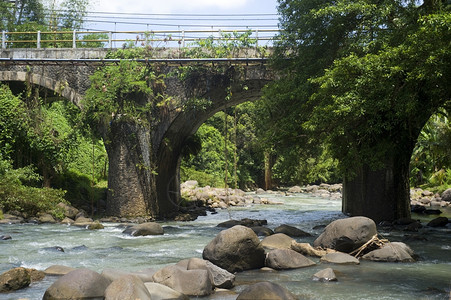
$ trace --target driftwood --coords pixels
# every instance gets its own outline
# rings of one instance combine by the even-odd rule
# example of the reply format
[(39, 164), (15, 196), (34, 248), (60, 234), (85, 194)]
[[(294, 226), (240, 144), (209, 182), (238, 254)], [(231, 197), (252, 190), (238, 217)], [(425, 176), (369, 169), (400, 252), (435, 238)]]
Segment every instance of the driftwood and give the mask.
[(373, 250), (381, 248), (386, 244), (391, 243), (386, 239), (380, 239), (376, 233), (370, 240), (357, 249), (351, 252), (350, 255), (355, 255), (353, 256), (357, 258)]
[(315, 248), (310, 245), (309, 243), (299, 243), (293, 240), (291, 244), (291, 249), (295, 251), (304, 255), (312, 256), (321, 257), (329, 253), (337, 252), (336, 250), (330, 249), (324, 249), (320, 247)]

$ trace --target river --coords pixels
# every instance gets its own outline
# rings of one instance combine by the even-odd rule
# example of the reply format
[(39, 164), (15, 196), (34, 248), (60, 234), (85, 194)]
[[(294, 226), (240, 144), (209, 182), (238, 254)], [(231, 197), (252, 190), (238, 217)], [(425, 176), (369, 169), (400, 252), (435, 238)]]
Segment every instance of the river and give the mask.
[[(297, 242), (311, 242), (321, 233), (321, 229), (312, 229), (318, 225), (325, 225), (336, 219), (345, 217), (341, 212), (341, 201), (318, 198), (302, 194), (297, 196), (262, 195), (266, 198), (283, 203), (282, 205), (254, 205), (247, 207), (234, 207), (228, 210), (219, 210), (217, 214), (209, 214), (192, 222), (162, 222), (166, 234), (160, 236), (132, 237), (122, 234), (123, 227), (108, 222), (103, 230), (91, 231), (81, 228), (55, 224), (51, 225), (0, 225), (0, 235), (10, 235), (13, 239), (0, 242), (0, 273), (18, 266), (42, 270), (54, 264), (66, 265), (77, 268), (84, 267), (100, 272), (105, 268), (115, 268), (123, 270), (139, 270), (147, 268), (158, 269), (186, 258), (195, 257), (201, 258), (203, 249), (221, 229), (215, 226), (222, 221), (245, 218), (266, 219), (271, 230), (282, 224), (295, 226), (314, 235), (310, 238), (297, 238)], [(380, 263), (363, 261), (358, 266), (330, 266), (336, 271), (338, 281), (329, 283), (311, 281), (312, 274), (331, 265), (320, 264), (318, 259), (312, 259), (319, 264), (313, 267), (277, 272), (249, 271), (237, 274), (236, 285), (232, 293), (217, 293), (202, 299), (235, 299), (238, 293), (251, 283), (265, 280), (280, 283), (302, 299), (449, 299), (451, 284), (451, 227), (439, 229), (425, 228), (416, 233), (397, 231), (380, 233), (391, 241), (405, 241), (420, 257), (420, 261), (413, 263)], [(0, 299), (41, 299), (46, 289), (57, 277), (47, 276), (43, 281), (34, 283), (28, 288), (7, 294), (0, 294)], [(55, 246), (62, 247), (64, 252), (56, 251)]]

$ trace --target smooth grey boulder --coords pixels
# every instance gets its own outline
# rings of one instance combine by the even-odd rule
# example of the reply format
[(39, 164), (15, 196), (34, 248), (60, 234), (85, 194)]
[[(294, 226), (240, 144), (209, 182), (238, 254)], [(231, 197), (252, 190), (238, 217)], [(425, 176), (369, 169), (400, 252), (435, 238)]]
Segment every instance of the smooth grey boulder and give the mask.
[(342, 264), (352, 264), (356, 265), (360, 264), (360, 261), (356, 258), (348, 254), (339, 252), (334, 252), (336, 253), (329, 253), (321, 257), (320, 261), (323, 262), (327, 263)]
[(135, 299), (144, 300), (152, 300), (151, 295), (146, 287), (140, 278), (136, 276), (132, 275), (126, 275), (117, 279), (110, 284), (105, 291), (105, 300), (137, 300)]
[(250, 228), (259, 236), (269, 236), (274, 234), (274, 232), (270, 229), (266, 227), (262, 226), (255, 226)]
[(57, 222), (56, 221), (53, 216), (47, 213), (44, 213), (39, 216), (38, 221), (40, 223), (49, 223), (53, 224)]
[(266, 266), (276, 270), (289, 269), (301, 268), (315, 265), (317, 264), (303, 255), (293, 250), (289, 249), (276, 249), (269, 252), (266, 257), (265, 264)]
[(257, 300), (255, 299), (264, 300), (295, 300), (298, 298), (281, 285), (270, 282), (258, 282), (260, 283), (253, 284), (249, 286), (240, 293), (236, 299), (237, 300)]
[(151, 282), (148, 282), (144, 283), (145, 286), (149, 292), (152, 300), (189, 300), (189, 297), (165, 285), (157, 283)]
[(19, 268), (14, 268), (9, 270), (5, 272), (0, 275), (0, 293), (3, 293), (13, 291), (24, 288), (29, 286), (31, 282), (31, 273), (28, 269), (21, 267), (17, 267)]
[(268, 250), (277, 249), (291, 249), (291, 245), (293, 240), (294, 239), (283, 233), (277, 233), (270, 236), (264, 238), (261, 243), (264, 249), (270, 249)]
[(327, 268), (320, 271), (319, 271), (313, 275), (313, 280), (316, 281), (326, 282), (333, 281), (337, 281), (337, 277), (336, 277), (335, 273), (332, 268)]
[(179, 292), (189, 296), (205, 296), (209, 295), (213, 292), (213, 288), (210, 277), (209, 272), (206, 270), (199, 269), (191, 270), (187, 270), (183, 267), (175, 265), (170, 265), (156, 272), (153, 276), (153, 281), (167, 286)]
[(287, 225), (284, 224), (279, 226), (274, 229), (274, 233), (283, 233), (291, 237), (308, 237), (312, 235), (298, 228), (288, 225)]
[(334, 221), (327, 226), (324, 231), (314, 242), (314, 247), (320, 247), (334, 249), (341, 252), (349, 253), (363, 245), (377, 234), (376, 225), (374, 221), (366, 217), (350, 217), (352, 218), (341, 219)]
[[(192, 270), (199, 269), (208, 270), (213, 287), (228, 289), (234, 287), (235, 275), (215, 265), (209, 261), (198, 258), (193, 258), (186, 260), (186, 270)], [(182, 262), (176, 264), (181, 266), (185, 265), (185, 261), (180, 261)]]
[(401, 242), (392, 242), (383, 246), (382, 248), (374, 250), (362, 256), (362, 259), (385, 262), (413, 262), (415, 261), (414, 257), (415, 255), (413, 251), (410, 247), (405, 244)]
[(163, 227), (159, 224), (154, 222), (146, 222), (148, 223), (144, 223), (126, 228), (122, 233), (127, 234), (133, 236), (137, 236), (158, 235), (163, 235), (164, 233)]
[(224, 269), (234, 274), (234, 272), (260, 268), (264, 266), (265, 253), (259, 239), (252, 229), (241, 225), (238, 225), (222, 231), (203, 249), (203, 258)]
[(50, 286), (46, 291), (42, 300), (65, 299), (103, 299), (105, 291), (111, 282), (107, 279), (96, 272), (85, 268), (81, 268), (70, 272), (61, 277)]
[(57, 207), (63, 210), (64, 216), (73, 220), (73, 218), (74, 220), (79, 213), (79, 210), (72, 206), (62, 202), (61, 201), (58, 205), (57, 203)]
[(446, 190), (442, 193), (441, 198), (442, 201), (451, 202), (451, 188), (450, 188)]

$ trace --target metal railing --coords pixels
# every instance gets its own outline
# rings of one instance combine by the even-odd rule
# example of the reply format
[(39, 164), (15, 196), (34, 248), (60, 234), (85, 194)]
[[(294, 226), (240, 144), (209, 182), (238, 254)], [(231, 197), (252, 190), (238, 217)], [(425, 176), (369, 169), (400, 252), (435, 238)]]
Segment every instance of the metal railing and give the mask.
[(227, 30), (212, 30), (176, 30), (154, 31), (49, 31), (25, 32), (11, 32), (3, 31), (1, 37), (1, 45), (2, 49), (13, 48), (89, 48), (114, 48), (125, 47), (129, 45), (140, 46), (169, 47), (184, 47), (195, 46), (197, 41), (208, 39), (215, 41), (225, 40), (230, 41), (239, 40), (241, 36), (248, 33), (247, 39), (257, 46), (271, 45), (279, 33), (279, 29), (249, 29)]

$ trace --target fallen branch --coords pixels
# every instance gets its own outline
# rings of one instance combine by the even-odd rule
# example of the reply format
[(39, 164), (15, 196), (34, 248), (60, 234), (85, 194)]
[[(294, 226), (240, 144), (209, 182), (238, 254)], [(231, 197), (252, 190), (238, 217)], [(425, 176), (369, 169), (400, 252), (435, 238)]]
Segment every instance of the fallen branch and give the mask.
[(355, 258), (359, 257), (362, 253), (363, 252), (369, 249), (374, 250), (374, 248), (382, 248), (385, 244), (390, 243), (387, 239), (382, 239), (378, 238), (378, 234), (375, 234), (372, 238), (360, 247), (357, 249), (351, 252), (350, 255), (354, 255)]

